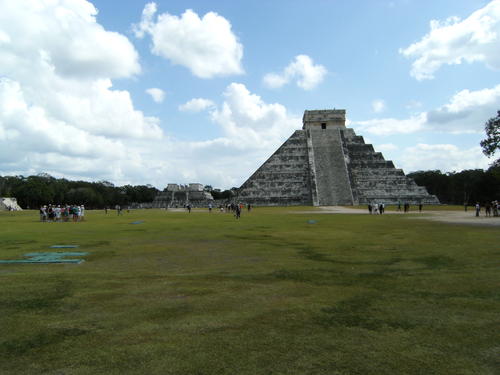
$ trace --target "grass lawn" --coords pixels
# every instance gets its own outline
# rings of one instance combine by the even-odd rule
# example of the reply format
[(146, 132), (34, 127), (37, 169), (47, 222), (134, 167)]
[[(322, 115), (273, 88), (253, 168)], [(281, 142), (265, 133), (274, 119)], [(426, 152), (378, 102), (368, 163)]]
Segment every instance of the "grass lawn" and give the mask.
[[(237, 221), (231, 214), (201, 211), (190, 213), (140, 209), (118, 217), (115, 212), (87, 212), (86, 223), (39, 223), (37, 212), (0, 213), (0, 259), (21, 259), (25, 253), (47, 251), (55, 244), (79, 244), (77, 251), (90, 252), (83, 264), (0, 264), (0, 374), (314, 374), (500, 374), (500, 232), (498, 227), (461, 226), (413, 219), (405, 215), (366, 215), (290, 214), (295, 208), (257, 208)], [(129, 224), (140, 219), (143, 224)]]

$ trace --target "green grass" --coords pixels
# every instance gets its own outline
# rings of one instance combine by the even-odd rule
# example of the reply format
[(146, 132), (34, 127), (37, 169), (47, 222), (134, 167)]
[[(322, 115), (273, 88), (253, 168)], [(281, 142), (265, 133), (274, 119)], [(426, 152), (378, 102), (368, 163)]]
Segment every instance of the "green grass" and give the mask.
[[(294, 214), (288, 213), (312, 208), (288, 208), (257, 208), (237, 222), (232, 215), (199, 211), (190, 213), (153, 210), (133, 211), (118, 218), (115, 213), (88, 212), (86, 223), (39, 223), (36, 212), (0, 213), (0, 259), (20, 259), (26, 253), (47, 250), (53, 244), (80, 244), (78, 251), (90, 252), (83, 264), (0, 265), (0, 374), (377, 374), (498, 374), (500, 364), (499, 228), (454, 225), (416, 220), (404, 215), (350, 215)], [(144, 224), (130, 225), (135, 220), (144, 220)]]

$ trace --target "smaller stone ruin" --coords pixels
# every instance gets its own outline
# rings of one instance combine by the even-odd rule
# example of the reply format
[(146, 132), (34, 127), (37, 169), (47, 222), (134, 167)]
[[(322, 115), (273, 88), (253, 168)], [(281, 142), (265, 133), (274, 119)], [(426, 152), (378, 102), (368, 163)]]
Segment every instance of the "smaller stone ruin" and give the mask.
[(18, 204), (16, 198), (6, 197), (0, 197), (0, 210), (15, 211), (21, 211), (22, 209)]
[(173, 184), (168, 184), (166, 190), (158, 194), (155, 198), (152, 204), (152, 208), (169, 208), (184, 207), (189, 204), (194, 207), (205, 207), (214, 202), (214, 199), (210, 193), (205, 191), (202, 184), (198, 183), (191, 183), (187, 185)]

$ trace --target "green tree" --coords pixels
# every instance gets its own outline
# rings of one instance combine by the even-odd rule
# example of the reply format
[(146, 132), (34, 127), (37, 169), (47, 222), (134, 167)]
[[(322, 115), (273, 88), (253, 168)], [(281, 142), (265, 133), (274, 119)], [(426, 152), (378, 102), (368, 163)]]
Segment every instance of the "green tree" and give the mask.
[[(492, 157), (496, 152), (500, 150), (500, 111), (498, 111), (497, 116), (489, 119), (485, 124), (486, 139), (482, 140), (480, 144), (483, 150), (483, 153), (489, 157)], [(492, 163), (495, 165), (500, 165), (500, 158)]]

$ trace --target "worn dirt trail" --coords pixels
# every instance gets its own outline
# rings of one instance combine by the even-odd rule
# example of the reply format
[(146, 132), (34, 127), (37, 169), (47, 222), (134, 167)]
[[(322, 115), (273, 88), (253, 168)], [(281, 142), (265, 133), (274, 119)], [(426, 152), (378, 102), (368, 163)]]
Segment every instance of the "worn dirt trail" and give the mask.
[[(427, 220), (458, 224), (476, 225), (485, 226), (496, 226), (500, 227), (500, 217), (485, 217), (483, 211), (480, 217), (475, 217), (475, 212), (472, 210), (466, 211), (447, 211), (431, 210), (420, 213), (417, 211), (411, 211), (405, 214), (405, 213), (393, 211), (387, 211), (383, 214), (394, 215), (405, 215), (410, 218), (415, 219)], [(324, 206), (317, 209), (318, 210), (304, 211), (293, 211), (293, 213), (300, 214), (363, 214), (368, 215), (368, 209), (353, 208), (338, 206)]]

